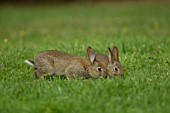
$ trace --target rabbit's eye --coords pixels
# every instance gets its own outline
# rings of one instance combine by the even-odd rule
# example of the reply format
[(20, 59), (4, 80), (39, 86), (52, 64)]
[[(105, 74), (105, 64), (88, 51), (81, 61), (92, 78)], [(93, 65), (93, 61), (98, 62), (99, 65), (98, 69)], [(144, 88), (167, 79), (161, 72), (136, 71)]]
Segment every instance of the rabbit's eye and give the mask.
[(99, 66), (97, 69), (98, 71), (102, 71), (102, 70)]
[(118, 71), (118, 69), (119, 68), (115, 67), (115, 71)]

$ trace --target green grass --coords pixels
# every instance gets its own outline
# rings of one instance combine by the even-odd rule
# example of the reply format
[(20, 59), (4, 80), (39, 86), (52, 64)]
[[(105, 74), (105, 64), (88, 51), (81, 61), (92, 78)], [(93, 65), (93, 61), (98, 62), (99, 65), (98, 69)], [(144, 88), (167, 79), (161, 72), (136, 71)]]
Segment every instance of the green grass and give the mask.
[[(116, 3), (118, 4), (78, 5), (65, 5), (59, 6), (55, 5), (43, 6), (14, 6), (8, 5), (0, 7), (0, 113), (50, 113), (54, 112), (65, 113), (166, 113), (170, 112), (170, 55), (170, 4), (160, 3)], [(49, 79), (42, 78), (38, 80), (34, 78), (33, 70), (34, 69), (23, 63), (25, 59), (33, 59), (34, 55), (43, 50), (54, 49), (68, 52), (80, 56), (86, 56), (86, 49), (88, 46), (92, 46), (96, 52), (107, 53), (107, 46), (112, 47), (113, 45), (118, 45), (119, 51), (120, 59), (125, 71), (123, 79), (116, 77), (109, 79), (89, 79), (85, 80), (79, 79), (63, 79), (56, 77)]]

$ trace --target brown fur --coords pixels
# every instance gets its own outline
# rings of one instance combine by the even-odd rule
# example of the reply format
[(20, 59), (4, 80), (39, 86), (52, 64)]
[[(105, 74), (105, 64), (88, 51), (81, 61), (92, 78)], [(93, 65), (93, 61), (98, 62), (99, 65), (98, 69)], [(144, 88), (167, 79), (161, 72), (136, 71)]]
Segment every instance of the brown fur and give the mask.
[[(75, 56), (65, 52), (55, 50), (51, 50), (43, 51), (39, 53), (35, 56), (34, 62), (35, 66), (35, 76), (38, 78), (42, 77), (40, 76), (51, 75), (62, 75), (70, 77), (78, 76), (87, 77), (92, 77), (105, 76), (106, 74), (106, 67), (102, 64), (94, 60), (96, 59), (92, 57), (95, 57), (95, 55), (93, 50), (90, 46), (87, 50), (88, 56), (89, 58), (89, 62), (84, 59), (85, 58)], [(101, 68), (101, 71), (98, 70), (98, 68)]]
[(96, 61), (100, 62), (104, 65), (107, 66), (109, 62), (108, 60), (108, 56), (100, 53), (97, 53), (96, 56)]
[(103, 54), (96, 54), (96, 60), (101, 63), (105, 66), (106, 66), (107, 70), (107, 75), (111, 76), (115, 75), (119, 75), (121, 78), (123, 75), (123, 68), (119, 60), (118, 51), (118, 49), (115, 45), (112, 50), (112, 52), (110, 48), (108, 48), (108, 56), (107, 56)]

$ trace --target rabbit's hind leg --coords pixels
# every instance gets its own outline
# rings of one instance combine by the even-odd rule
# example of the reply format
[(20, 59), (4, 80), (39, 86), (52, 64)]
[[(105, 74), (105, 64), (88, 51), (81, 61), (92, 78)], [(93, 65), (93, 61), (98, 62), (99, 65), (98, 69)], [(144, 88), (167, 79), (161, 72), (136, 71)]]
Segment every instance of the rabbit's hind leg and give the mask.
[(44, 75), (43, 70), (42, 72), (42, 68), (36, 68), (34, 72), (35, 77), (38, 78), (39, 78)]
[(55, 74), (53, 67), (49, 66), (47, 67), (40, 67), (36, 69), (34, 73), (36, 78), (40, 78), (42, 76), (50, 76)]

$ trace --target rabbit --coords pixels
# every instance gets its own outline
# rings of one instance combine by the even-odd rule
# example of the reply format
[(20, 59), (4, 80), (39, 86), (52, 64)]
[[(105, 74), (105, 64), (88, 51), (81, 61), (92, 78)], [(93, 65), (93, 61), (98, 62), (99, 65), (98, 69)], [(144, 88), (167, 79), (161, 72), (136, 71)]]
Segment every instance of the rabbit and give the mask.
[(25, 63), (29, 64), (29, 65), (34, 67), (35, 69), (34, 73), (37, 78), (40, 78), (41, 76), (50, 75), (57, 75), (70, 77), (74, 77), (75, 75), (87, 78), (92, 77), (96, 78), (97, 77), (101, 77), (106, 75), (106, 67), (102, 64), (101, 63), (96, 61), (96, 57), (95, 53), (91, 47), (88, 47), (87, 52), (89, 61), (86, 60), (82, 57), (78, 57), (74, 55), (65, 52), (54, 50), (49, 50), (43, 51), (39, 53), (35, 56), (34, 61), (29, 60), (25, 60)]
[(120, 75), (118, 76), (122, 77), (124, 72), (123, 67), (120, 62), (119, 60), (118, 49), (115, 45), (112, 50), (108, 47), (108, 56), (105, 55), (100, 53), (96, 54), (96, 61), (100, 62), (101, 63), (105, 66), (106, 66), (107, 70), (107, 75), (111, 76), (110, 77), (114, 75)]

